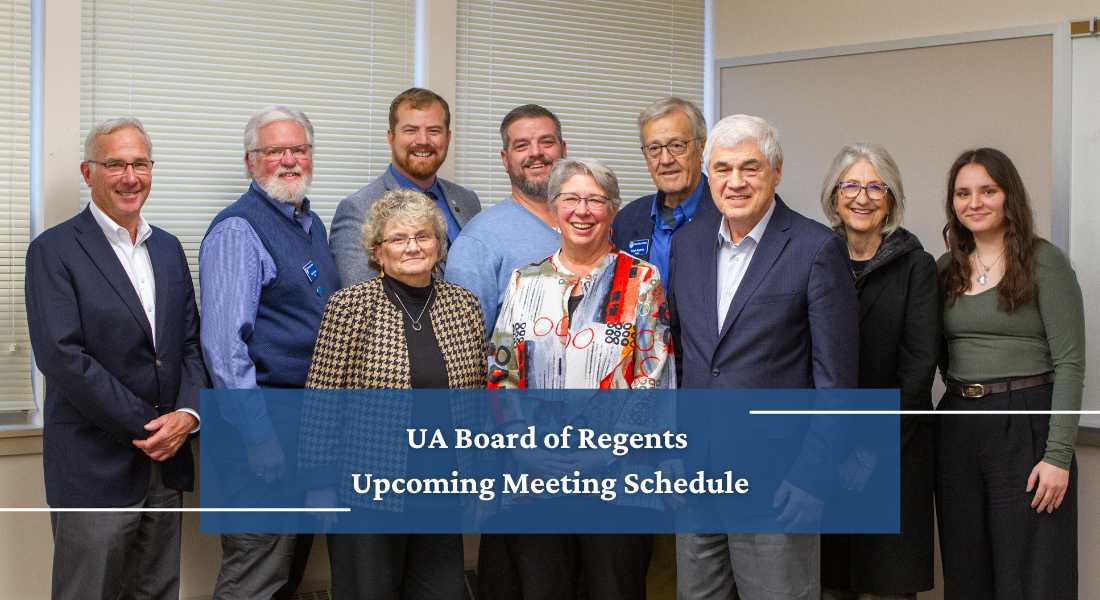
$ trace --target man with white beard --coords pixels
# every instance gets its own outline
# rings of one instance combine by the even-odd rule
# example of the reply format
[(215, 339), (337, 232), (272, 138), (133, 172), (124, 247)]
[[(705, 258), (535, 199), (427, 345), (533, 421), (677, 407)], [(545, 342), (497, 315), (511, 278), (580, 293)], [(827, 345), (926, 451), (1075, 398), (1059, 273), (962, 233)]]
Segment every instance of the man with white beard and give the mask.
[[(199, 261), (202, 302), (201, 345), (215, 389), (303, 389), (327, 300), (339, 287), (339, 277), (329, 250), (325, 226), (312, 211), (307, 196), (312, 176), (313, 126), (302, 112), (271, 105), (255, 113), (246, 126), (244, 139), (246, 175), (253, 181), (245, 194), (215, 217), (200, 247)], [(281, 480), (296, 469), (301, 406), (241, 394), (229, 401), (222, 397), (218, 417), (237, 429), (244, 444), (235, 445), (219, 438), (214, 466), (229, 506), (302, 506)], [(312, 543), (312, 534), (222, 534), (223, 557), (214, 599), (289, 597), (300, 582)], [(240, 519), (234, 525), (249, 529)]]

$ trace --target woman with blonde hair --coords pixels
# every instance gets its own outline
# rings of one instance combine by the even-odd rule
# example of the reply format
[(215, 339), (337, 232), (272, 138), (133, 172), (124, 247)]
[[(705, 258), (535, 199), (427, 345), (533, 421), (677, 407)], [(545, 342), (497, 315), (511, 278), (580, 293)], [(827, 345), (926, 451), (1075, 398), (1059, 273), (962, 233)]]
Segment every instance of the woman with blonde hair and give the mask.
[[(485, 331), (478, 299), (466, 289), (431, 277), (435, 266), (446, 259), (446, 221), (437, 205), (423, 193), (401, 189), (388, 192), (373, 205), (363, 228), (363, 246), (379, 276), (337, 292), (330, 298), (320, 330), (306, 387), (312, 389), (478, 389), (486, 386)], [(475, 395), (427, 395), (413, 399), (400, 393), (385, 401), (373, 395), (360, 402), (341, 401), (333, 394), (306, 394), (299, 454), (301, 485), (307, 489), (307, 507), (351, 506), (354, 514), (342, 518), (372, 518), (396, 531), (416, 529), (416, 518), (461, 524), (463, 508), (455, 494), (388, 494), (378, 503), (368, 494), (357, 494), (343, 473), (362, 472), (393, 478), (451, 478), (454, 471), (467, 478), (474, 469), (473, 451), (410, 449), (406, 430), (482, 429), (487, 418), (487, 404)], [(464, 592), (463, 548), (460, 534), (354, 534), (329, 534), (328, 543), (334, 597), (344, 599), (460, 598)], [(331, 519), (332, 512), (317, 518)]]

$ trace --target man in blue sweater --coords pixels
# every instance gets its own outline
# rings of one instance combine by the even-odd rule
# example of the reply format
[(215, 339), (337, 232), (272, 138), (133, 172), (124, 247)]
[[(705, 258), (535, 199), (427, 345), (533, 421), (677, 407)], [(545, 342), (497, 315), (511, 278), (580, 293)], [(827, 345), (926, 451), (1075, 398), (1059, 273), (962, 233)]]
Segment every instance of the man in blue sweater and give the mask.
[(503, 145), (501, 157), (511, 182), (511, 196), (476, 215), (463, 229), (449, 250), (445, 279), (468, 289), (479, 298), (487, 330), (487, 338), (491, 335), (509, 278), (515, 269), (552, 255), (560, 247), (555, 218), (547, 203), (547, 182), (553, 161), (566, 156), (566, 145), (562, 138), (560, 121), (553, 113), (541, 106), (530, 104), (515, 108), (506, 115), (500, 128)]
[[(303, 113), (275, 105), (259, 110), (245, 128), (245, 166), (252, 183), (245, 194), (215, 217), (202, 243), (199, 258), (202, 299), (201, 345), (215, 388), (242, 390), (304, 388), (326, 302), (340, 284), (336, 266), (330, 253), (325, 228), (306, 198), (312, 175), (313, 126)], [(301, 506), (279, 482), (295, 470), (301, 407), (241, 394), (231, 400), (222, 398), (219, 417), (239, 433), (242, 447), (226, 442), (214, 464), (228, 503), (236, 507)], [(288, 598), (300, 582), (312, 543), (312, 534), (222, 534), (223, 559), (213, 598), (220, 600), (261, 597)]]

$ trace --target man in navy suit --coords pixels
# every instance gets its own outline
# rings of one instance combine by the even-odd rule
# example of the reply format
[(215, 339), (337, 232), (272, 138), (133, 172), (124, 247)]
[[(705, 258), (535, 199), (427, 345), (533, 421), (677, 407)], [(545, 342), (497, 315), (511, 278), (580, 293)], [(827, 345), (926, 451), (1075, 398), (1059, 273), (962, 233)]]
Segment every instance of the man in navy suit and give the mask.
[[(149, 194), (153, 164), (150, 139), (137, 119), (120, 117), (97, 125), (87, 136), (81, 169), (93, 201), (77, 216), (40, 234), (29, 246), (26, 263), (26, 299), (29, 330), (36, 363), (45, 376), (43, 455), (47, 502), (54, 508), (128, 507), (137, 508), (179, 508), (183, 492), (192, 490), (194, 463), (187, 437), (198, 429), (199, 391), (208, 384), (199, 344), (199, 320), (192, 281), (182, 246), (175, 237), (146, 223), (139, 213)], [(179, 596), (181, 512), (56, 512), (51, 514), (54, 539), (53, 598), (75, 599), (133, 597), (175, 599)]]
[[(761, 118), (738, 115), (721, 120), (710, 133), (703, 153), (711, 192), (720, 213), (686, 224), (672, 242), (668, 293), (678, 376), (683, 388), (853, 388), (857, 387), (857, 302), (844, 243), (832, 230), (789, 209), (774, 192), (782, 173), (782, 154), (775, 130)], [(687, 508), (686, 520), (703, 531), (731, 531), (747, 523), (753, 531), (770, 529), (787, 533), (677, 535), (678, 595), (691, 598), (816, 599), (819, 594), (819, 535), (794, 533), (816, 522), (838, 457), (847, 422), (835, 416), (793, 417), (749, 416), (716, 393), (705, 401), (679, 404), (679, 425), (690, 441), (681, 458), (661, 464), (678, 478), (685, 473), (733, 471), (744, 475), (761, 495), (726, 500), (707, 495), (669, 498), (674, 507)], [(794, 408), (842, 409), (848, 406), (824, 393), (811, 405)], [(781, 475), (753, 468), (766, 461), (779, 462)]]
[(657, 266), (662, 278), (667, 281), (670, 245), (673, 234), (681, 227), (695, 218), (718, 213), (712, 200), (707, 178), (702, 171), (702, 151), (706, 142), (706, 122), (700, 110), (691, 102), (675, 97), (667, 97), (655, 102), (640, 113), (638, 123), (641, 148), (649, 172), (658, 191), (630, 202), (619, 211), (613, 223), (612, 240), (618, 249)]

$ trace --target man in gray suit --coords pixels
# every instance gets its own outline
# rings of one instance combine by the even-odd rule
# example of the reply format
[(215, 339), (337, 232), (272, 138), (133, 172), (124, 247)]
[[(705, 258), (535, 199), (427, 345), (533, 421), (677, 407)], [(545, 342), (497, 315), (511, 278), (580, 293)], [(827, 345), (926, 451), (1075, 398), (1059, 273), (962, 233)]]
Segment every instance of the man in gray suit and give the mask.
[(451, 136), (449, 104), (441, 97), (427, 89), (411, 88), (396, 97), (390, 105), (387, 138), (392, 151), (392, 164), (374, 181), (340, 202), (331, 225), (330, 246), (343, 286), (347, 287), (375, 277), (378, 272), (368, 267), (368, 256), (361, 245), (363, 223), (374, 202), (388, 191), (403, 188), (423, 192), (433, 199), (442, 211), (448, 222), (448, 242), (452, 243), (469, 220), (481, 210), (480, 201), (474, 192), (435, 175), (446, 159)]

